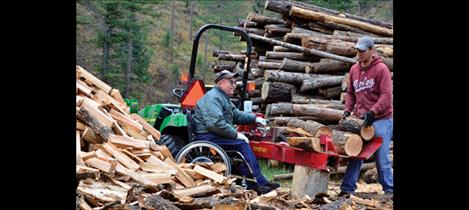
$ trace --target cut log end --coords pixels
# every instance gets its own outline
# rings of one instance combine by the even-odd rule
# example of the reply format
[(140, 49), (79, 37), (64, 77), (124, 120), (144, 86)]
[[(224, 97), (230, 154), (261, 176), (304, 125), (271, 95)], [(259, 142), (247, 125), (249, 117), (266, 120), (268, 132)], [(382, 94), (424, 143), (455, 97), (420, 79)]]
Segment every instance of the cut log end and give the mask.
[(367, 141), (371, 140), (374, 136), (375, 132), (374, 126), (372, 125), (368, 127), (361, 127), (360, 132), (360, 134), (363, 139), (363, 140)]
[(316, 137), (320, 137), (321, 135), (322, 134), (326, 135), (330, 137), (332, 136), (332, 129), (326, 126), (319, 128), (315, 136)]
[(361, 137), (359, 135), (353, 134), (346, 134), (350, 136), (349, 137), (345, 145), (345, 153), (349, 155), (350, 156), (355, 156), (359, 155), (361, 151), (363, 146), (363, 142)]

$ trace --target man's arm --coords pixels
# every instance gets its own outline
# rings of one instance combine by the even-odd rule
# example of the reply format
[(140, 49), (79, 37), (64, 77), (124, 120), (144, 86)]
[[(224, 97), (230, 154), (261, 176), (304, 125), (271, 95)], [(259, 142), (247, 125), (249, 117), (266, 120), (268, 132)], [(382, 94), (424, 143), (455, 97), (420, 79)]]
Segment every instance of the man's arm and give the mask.
[(355, 104), (356, 100), (354, 87), (353, 85), (352, 70), (350, 70), (349, 75), (349, 83), (347, 87), (347, 91), (345, 101), (345, 107), (344, 111), (351, 112)]
[(246, 125), (247, 124), (255, 124), (255, 120), (256, 116), (252, 113), (247, 113), (239, 111), (236, 107), (233, 106), (232, 108), (235, 110), (233, 110), (234, 116), (233, 123), (236, 124)]
[(383, 67), (385, 68), (381, 71), (381, 76), (380, 74), (381, 79), (379, 84), (378, 85), (380, 96), (378, 100), (373, 106), (370, 110), (371, 111), (376, 115), (378, 115), (382, 113), (391, 105), (392, 91), (392, 84), (391, 75), (389, 70), (387, 67)]
[(207, 106), (201, 107), (207, 129), (211, 132), (212, 132), (220, 136), (233, 139), (237, 137), (237, 131), (235, 130), (233, 126), (226, 122), (223, 115), (222, 103), (221, 102), (218, 98), (214, 98), (213, 102), (214, 103), (209, 106)]

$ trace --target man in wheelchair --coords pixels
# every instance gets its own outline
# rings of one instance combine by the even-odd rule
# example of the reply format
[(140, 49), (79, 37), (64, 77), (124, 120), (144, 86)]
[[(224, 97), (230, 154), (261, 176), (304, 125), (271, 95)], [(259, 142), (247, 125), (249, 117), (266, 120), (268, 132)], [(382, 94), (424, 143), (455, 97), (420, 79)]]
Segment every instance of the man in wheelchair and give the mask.
[[(240, 75), (237, 73), (232, 73), (227, 70), (223, 70), (217, 74), (215, 80), (216, 86), (205, 94), (196, 104), (195, 112), (193, 116), (195, 127), (196, 140), (206, 140), (214, 143), (226, 150), (234, 150), (238, 151), (245, 157), (246, 161), (250, 166), (257, 183), (248, 182), (247, 187), (256, 191), (260, 194), (264, 194), (279, 187), (278, 183), (268, 181), (262, 173), (260, 167), (254, 154), (250, 147), (248, 138), (234, 128), (233, 124), (253, 124), (258, 123), (266, 126), (266, 120), (256, 116), (252, 113), (245, 113), (238, 110), (235, 105), (231, 102), (230, 97), (233, 94), (236, 87), (236, 79)], [(249, 171), (245, 164), (240, 170), (240, 175), (249, 176)]]

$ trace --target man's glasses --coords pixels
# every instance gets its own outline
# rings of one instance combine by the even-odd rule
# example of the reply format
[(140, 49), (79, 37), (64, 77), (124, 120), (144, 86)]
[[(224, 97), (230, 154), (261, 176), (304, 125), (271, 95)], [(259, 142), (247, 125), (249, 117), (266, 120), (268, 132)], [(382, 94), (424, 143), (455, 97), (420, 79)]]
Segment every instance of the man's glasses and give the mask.
[(236, 85), (236, 80), (228, 80), (230, 83), (230, 85)]

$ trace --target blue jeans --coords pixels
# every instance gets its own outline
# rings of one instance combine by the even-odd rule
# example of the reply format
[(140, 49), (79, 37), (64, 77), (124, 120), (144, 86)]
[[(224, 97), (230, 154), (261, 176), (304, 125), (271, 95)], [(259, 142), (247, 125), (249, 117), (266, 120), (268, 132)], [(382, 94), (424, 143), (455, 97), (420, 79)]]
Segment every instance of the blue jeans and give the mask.
[[(235, 150), (240, 152), (244, 157), (253, 170), (253, 174), (256, 179), (258, 185), (265, 185), (268, 181), (264, 176), (261, 171), (260, 167), (254, 154), (252, 150), (249, 145), (245, 141), (238, 139), (230, 139), (224, 138), (212, 133), (205, 133), (201, 134), (196, 134), (196, 140), (206, 140), (214, 143), (226, 150)], [(249, 170), (247, 166), (243, 164), (240, 168), (240, 174), (245, 176), (249, 176), (250, 174)], [(250, 189), (254, 187), (250, 182), (247, 182), (248, 186)]]
[[(378, 174), (378, 182), (383, 186), (383, 191), (388, 192), (393, 192), (393, 172), (392, 165), (390, 159), (389, 152), (389, 148), (392, 136), (393, 128), (393, 119), (392, 118), (388, 119), (381, 119), (374, 122), (373, 125), (375, 129), (375, 136), (382, 137), (383, 139), (383, 143), (380, 147), (375, 153), (374, 156)], [(356, 190), (356, 183), (358, 180), (360, 173), (360, 169), (364, 161), (362, 160), (351, 159), (347, 167), (346, 171), (341, 187), (341, 191), (345, 192), (352, 193)]]

